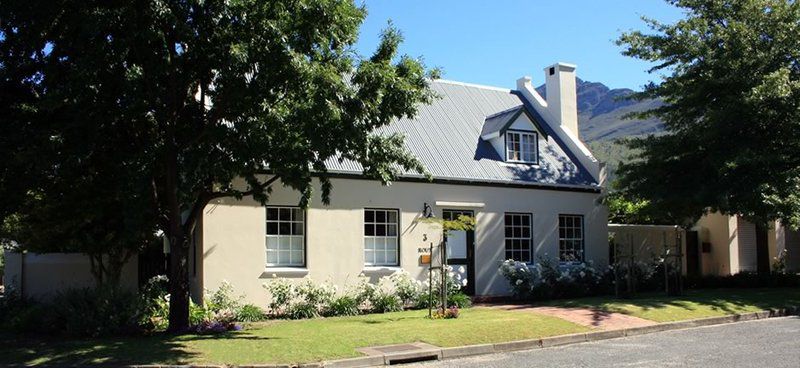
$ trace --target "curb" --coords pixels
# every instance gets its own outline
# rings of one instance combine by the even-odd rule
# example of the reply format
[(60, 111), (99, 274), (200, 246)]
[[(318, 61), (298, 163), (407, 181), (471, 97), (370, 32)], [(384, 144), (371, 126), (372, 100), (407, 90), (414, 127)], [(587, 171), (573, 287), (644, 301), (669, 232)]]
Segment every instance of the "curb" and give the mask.
[[(422, 361), (451, 359), (456, 358), (497, 353), (529, 350), (611, 339), (649, 334), (659, 332), (756, 320), (795, 315), (800, 314), (800, 306), (780, 309), (772, 309), (755, 312), (664, 323), (648, 326), (614, 330), (597, 331), (533, 339), (506, 342), (414, 351), (372, 356), (367, 356), (311, 363), (293, 364), (241, 365), (238, 368), (348, 368), (371, 367)], [(133, 365), (129, 368), (224, 368), (229, 366), (221, 365)]]

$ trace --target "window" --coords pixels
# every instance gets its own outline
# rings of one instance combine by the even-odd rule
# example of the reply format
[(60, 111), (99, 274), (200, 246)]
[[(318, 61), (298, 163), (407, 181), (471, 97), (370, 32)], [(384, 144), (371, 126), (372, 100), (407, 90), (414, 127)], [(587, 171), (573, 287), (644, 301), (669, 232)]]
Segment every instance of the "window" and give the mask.
[(399, 265), (398, 258), (398, 210), (371, 209), (364, 209), (364, 245), (365, 265), (372, 266), (394, 266)]
[(559, 215), (559, 260), (563, 262), (578, 262), (583, 261), (584, 246), (583, 219), (583, 215)]
[(505, 258), (528, 263), (532, 261), (531, 252), (532, 246), (531, 225), (531, 215), (522, 213), (505, 213)]
[(304, 266), (304, 213), (299, 207), (267, 207), (266, 234), (266, 250), (267, 266)]
[(507, 131), (506, 134), (506, 161), (517, 162), (535, 163), (538, 161), (537, 154), (537, 133), (531, 132)]

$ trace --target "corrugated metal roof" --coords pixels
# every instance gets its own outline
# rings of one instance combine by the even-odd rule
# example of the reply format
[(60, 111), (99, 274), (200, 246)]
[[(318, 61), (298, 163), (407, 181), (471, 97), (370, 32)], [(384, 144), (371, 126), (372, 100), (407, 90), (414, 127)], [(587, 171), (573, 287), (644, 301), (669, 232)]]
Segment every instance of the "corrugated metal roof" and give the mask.
[[(490, 143), (480, 139), (487, 118), (500, 113), (525, 108), (520, 96), (510, 90), (437, 80), (431, 83), (432, 89), (440, 96), (429, 105), (422, 106), (413, 119), (403, 118), (381, 129), (381, 132), (391, 133), (398, 132), (404, 134), (406, 148), (419, 159), (435, 179), (496, 183), (571, 186), (598, 186), (591, 175), (554, 140), (551, 132), (543, 132), (546, 140), (539, 148), (539, 165), (506, 163)], [(340, 173), (361, 173), (360, 164), (347, 160), (340, 162), (336, 159), (331, 159), (326, 162), (329, 171)], [(409, 177), (421, 177), (415, 173), (404, 173)], [(527, 111), (537, 116), (536, 111)]]

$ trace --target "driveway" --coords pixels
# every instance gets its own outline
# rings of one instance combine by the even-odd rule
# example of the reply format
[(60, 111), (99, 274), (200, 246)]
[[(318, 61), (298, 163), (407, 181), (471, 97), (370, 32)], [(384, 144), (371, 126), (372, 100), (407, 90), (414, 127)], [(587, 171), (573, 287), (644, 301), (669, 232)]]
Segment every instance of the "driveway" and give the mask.
[(414, 365), (420, 367), (613, 367), (693, 367), (716, 368), (749, 367), (779, 367), (800, 368), (800, 317), (786, 317), (673, 331), (537, 350), (479, 356), (470, 358), (441, 361)]

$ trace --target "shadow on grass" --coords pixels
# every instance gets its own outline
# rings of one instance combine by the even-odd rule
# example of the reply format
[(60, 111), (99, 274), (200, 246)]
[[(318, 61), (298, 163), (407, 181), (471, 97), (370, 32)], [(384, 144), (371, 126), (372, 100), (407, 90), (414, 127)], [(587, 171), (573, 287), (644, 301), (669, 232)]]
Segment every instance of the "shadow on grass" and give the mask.
[(705, 290), (691, 290), (680, 296), (668, 296), (651, 293), (628, 299), (618, 299), (613, 297), (589, 298), (550, 301), (539, 305), (573, 308), (588, 308), (598, 312), (598, 318), (602, 318), (603, 313), (616, 312), (625, 312), (614, 304), (628, 304), (639, 308), (644, 311), (669, 307), (677, 308), (689, 311), (696, 311), (698, 306), (707, 306), (711, 309), (730, 314), (739, 312), (743, 309), (755, 307), (761, 309), (780, 308), (800, 303), (800, 292), (796, 289), (709, 289)]
[(132, 364), (172, 364), (185, 363), (193, 360), (197, 354), (187, 351), (174, 336), (161, 335), (142, 337), (135, 337), (92, 339), (69, 339), (46, 336), (42, 337), (20, 336), (2, 333), (0, 337), (0, 366), (118, 366)]
[(557, 300), (529, 303), (504, 303), (494, 305), (507, 310), (513, 310), (526, 309), (532, 307), (549, 307), (590, 309), (592, 313), (593, 325), (598, 325), (604, 320), (610, 317), (610, 313), (632, 313), (625, 308), (629, 305), (644, 311), (659, 310), (671, 308), (688, 312), (693, 312), (702, 308), (706, 308), (726, 314), (732, 314), (739, 313), (746, 309), (756, 309), (761, 310), (800, 305), (800, 290), (793, 288), (769, 288), (757, 289), (713, 289), (691, 290), (680, 296), (667, 296), (661, 293), (645, 293), (633, 298), (620, 299), (612, 296)]

